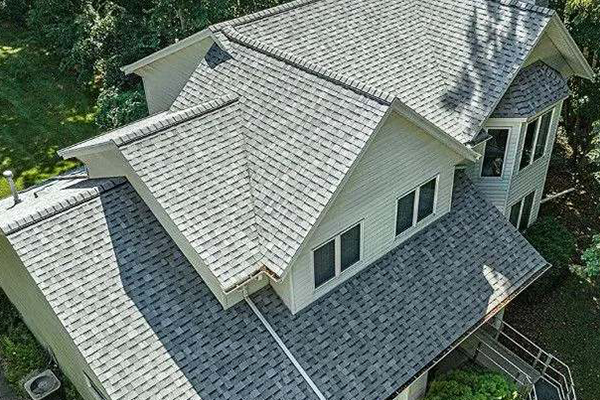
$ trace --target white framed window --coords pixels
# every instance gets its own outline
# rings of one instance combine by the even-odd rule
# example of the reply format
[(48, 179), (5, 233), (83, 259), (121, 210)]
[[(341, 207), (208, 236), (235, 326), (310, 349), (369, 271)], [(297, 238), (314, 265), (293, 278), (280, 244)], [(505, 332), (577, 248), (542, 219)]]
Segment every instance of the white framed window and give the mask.
[(488, 128), (487, 131), (491, 138), (487, 140), (483, 159), (482, 163), (481, 174), (482, 177), (502, 177), (505, 163), (507, 146), (510, 133), (510, 128), (495, 128)]
[(511, 206), (509, 219), (512, 224), (517, 228), (522, 231), (528, 228), (530, 223), (533, 206), (536, 191), (534, 191), (529, 194)]
[(396, 203), (396, 213), (395, 236), (398, 236), (415, 226), (421, 221), (434, 214), (437, 201), (437, 189), (439, 176), (436, 176), (415, 189), (399, 198)]
[(530, 165), (545, 154), (554, 112), (554, 108), (531, 121), (527, 124), (519, 169), (521, 170)]
[(327, 241), (313, 250), (313, 261), (314, 279), (315, 289), (322, 286), (336, 277), (346, 270), (358, 263), (362, 257), (362, 223), (358, 223)]
[(95, 398), (98, 400), (107, 400), (99, 389), (84, 371), (84, 375), (86, 379), (87, 384)]

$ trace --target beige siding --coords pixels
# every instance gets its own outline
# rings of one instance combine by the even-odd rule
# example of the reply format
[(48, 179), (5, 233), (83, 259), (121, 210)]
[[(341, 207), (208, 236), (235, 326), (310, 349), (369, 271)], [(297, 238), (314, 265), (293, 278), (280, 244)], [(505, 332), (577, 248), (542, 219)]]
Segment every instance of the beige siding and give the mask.
[[(448, 212), (450, 208), (453, 182), (454, 166), (462, 161), (461, 157), (444, 146), (422, 130), (396, 114), (392, 114), (378, 133), (337, 197), (291, 267), (293, 299), (292, 311), (298, 311), (334, 287), (383, 255), (426, 224)], [(363, 237), (361, 261), (324, 286), (315, 291), (312, 263), (312, 250), (337, 234), (357, 223), (361, 221)], [(434, 217), (425, 220), (416, 228), (411, 229), (399, 238), (395, 238), (396, 199), (437, 175), (439, 175), (438, 192)]]
[(150, 114), (154, 114), (168, 109), (172, 104), (214, 41), (209, 37), (163, 58), (161, 58), (135, 71), (135, 73), (139, 75), (143, 78), (144, 88)]
[(0, 252), (3, 278), (0, 282), (2, 288), (21, 314), (26, 324), (42, 345), (46, 348), (51, 350), (62, 370), (74, 384), (85, 400), (96, 400), (88, 387), (84, 372), (101, 388), (102, 386), (95, 377), (62, 324), (22, 263), (5, 236), (0, 233)]
[[(562, 108), (562, 102), (554, 110), (553, 119), (545, 153), (542, 157), (520, 171), (518, 167), (524, 142), (524, 132), (520, 138), (517, 150), (517, 164), (512, 177), (508, 197), (507, 206), (505, 212), (507, 216), (510, 212), (510, 207), (524, 197), (535, 190), (536, 192), (531, 216), (530, 223), (534, 222), (537, 218), (547, 176), (552, 150), (556, 137), (556, 132), (559, 118)], [(523, 133), (526, 128), (526, 124), (523, 124)]]
[(483, 156), (475, 163), (471, 164), (467, 167), (467, 172), (470, 178), (486, 198), (500, 210), (504, 211), (507, 199), (507, 195), (513, 168), (514, 168), (520, 134), (520, 123), (513, 120), (490, 120), (486, 126), (488, 128), (506, 128), (510, 129), (503, 169), (503, 173), (501, 177), (481, 177), (481, 172), (486, 143), (478, 145), (475, 150)]

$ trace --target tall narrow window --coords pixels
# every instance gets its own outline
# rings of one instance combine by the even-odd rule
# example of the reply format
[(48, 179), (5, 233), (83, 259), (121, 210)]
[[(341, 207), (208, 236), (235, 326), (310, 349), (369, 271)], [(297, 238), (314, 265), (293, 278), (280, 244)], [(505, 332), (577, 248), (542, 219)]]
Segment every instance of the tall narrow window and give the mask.
[(418, 216), (417, 220), (418, 222), (422, 220), (432, 214), (434, 210), (434, 203), (436, 187), (436, 179), (433, 179), (420, 187), (419, 199), (418, 210)]
[(414, 226), (419, 222), (433, 214), (434, 214), (435, 202), (437, 187), (437, 178), (434, 178), (401, 198), (397, 202), (396, 235), (397, 236)]
[(508, 138), (509, 130), (507, 129), (488, 129), (488, 134), (492, 137), (486, 143), (482, 169), (482, 177), (500, 177), (502, 174)]
[(524, 198), (523, 204), (523, 208), (521, 214), (521, 219), (519, 225), (519, 230), (524, 230), (528, 228), (534, 199), (535, 192), (533, 192)]
[(413, 226), (414, 207), (416, 191), (414, 191), (398, 200), (397, 207), (396, 234), (397, 236), (408, 229)]
[(540, 120), (536, 119), (528, 124), (525, 138), (524, 143), (520, 165), (520, 170), (527, 166), (531, 163), (531, 158), (538, 124)]
[(361, 257), (361, 232), (362, 226), (359, 224), (337, 235), (326, 243), (314, 250), (313, 253), (314, 278), (315, 288), (320, 287), (360, 261)]
[(540, 158), (544, 155), (547, 143), (547, 139), (549, 135), (552, 117), (552, 112), (544, 114), (542, 118), (535, 149), (534, 161)]
[(520, 230), (522, 231), (528, 228), (530, 222), (532, 209), (535, 196), (535, 191), (534, 191), (516, 203), (511, 207), (510, 214), (509, 218), (511, 223)]
[(361, 234), (360, 225), (358, 225), (353, 228), (342, 234), (340, 239), (341, 243), (341, 271), (345, 270), (356, 263), (360, 260), (360, 238)]
[(314, 251), (314, 271), (315, 287), (318, 287), (331, 279), (335, 276), (335, 241), (331, 240)]
[(552, 110), (532, 121), (528, 124), (521, 157), (520, 166), (521, 170), (543, 156), (545, 152), (552, 122), (553, 111)]

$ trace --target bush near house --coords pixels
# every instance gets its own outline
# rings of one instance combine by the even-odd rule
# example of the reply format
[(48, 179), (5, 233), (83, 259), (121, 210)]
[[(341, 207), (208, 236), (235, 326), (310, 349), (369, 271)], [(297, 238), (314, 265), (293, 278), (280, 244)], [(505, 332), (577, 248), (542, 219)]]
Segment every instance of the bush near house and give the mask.
[(594, 235), (592, 239), (592, 243), (590, 247), (586, 250), (584, 252), (581, 257), (585, 265), (583, 271), (587, 277), (594, 279), (600, 275), (600, 235)]
[(519, 393), (515, 384), (500, 374), (484, 370), (477, 369), (455, 370), (432, 381), (424, 400), (517, 400), (522, 398)]

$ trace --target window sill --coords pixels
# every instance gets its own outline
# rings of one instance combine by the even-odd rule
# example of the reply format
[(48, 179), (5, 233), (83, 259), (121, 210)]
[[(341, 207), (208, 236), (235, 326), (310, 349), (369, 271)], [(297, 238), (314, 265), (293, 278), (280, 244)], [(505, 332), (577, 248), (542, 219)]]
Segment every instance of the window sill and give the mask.
[(403, 242), (427, 226), (437, 218), (437, 213), (433, 213), (422, 220), (415, 225), (394, 237), (392, 248), (395, 248), (399, 244)]
[(361, 259), (349, 267), (344, 270), (340, 272), (340, 274), (332, 278), (325, 282), (321, 285), (313, 288), (313, 297), (316, 298), (321, 296), (333, 289), (362, 270), (364, 266), (364, 261), (365, 260)]

